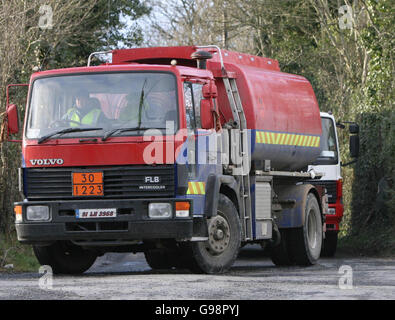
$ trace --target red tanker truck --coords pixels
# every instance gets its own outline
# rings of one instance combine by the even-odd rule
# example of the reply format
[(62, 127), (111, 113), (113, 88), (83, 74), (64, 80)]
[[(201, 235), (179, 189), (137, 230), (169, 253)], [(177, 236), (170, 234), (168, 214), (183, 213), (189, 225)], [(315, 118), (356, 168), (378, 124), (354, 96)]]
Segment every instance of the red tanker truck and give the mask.
[[(112, 62), (97, 66), (89, 65), (94, 53), (89, 57), (88, 66), (37, 72), (31, 75), (22, 138), (22, 165), (19, 171), (20, 189), (24, 197), (23, 201), (15, 203), (16, 229), (20, 243), (32, 244), (39, 263), (52, 266), (54, 273), (82, 273), (92, 265), (97, 257), (107, 252), (143, 252), (151, 268), (189, 268), (195, 272), (222, 273), (231, 267), (242, 245), (249, 243), (267, 244), (275, 265), (312, 265), (318, 261), (325, 232), (325, 216), (328, 208), (325, 187), (305, 182), (321, 178), (321, 174), (307, 169), (321, 153), (322, 128), (319, 108), (311, 85), (304, 77), (281, 72), (277, 60), (223, 50), (215, 46), (189, 46), (115, 50), (111, 52)], [(17, 107), (7, 102), (8, 137), (19, 132)]]

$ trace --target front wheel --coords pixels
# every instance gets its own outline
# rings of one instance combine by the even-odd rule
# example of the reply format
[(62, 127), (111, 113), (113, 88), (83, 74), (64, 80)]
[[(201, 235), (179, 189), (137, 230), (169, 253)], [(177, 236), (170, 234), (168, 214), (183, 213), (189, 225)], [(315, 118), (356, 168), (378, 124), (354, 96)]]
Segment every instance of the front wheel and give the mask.
[(200, 273), (223, 273), (229, 270), (236, 259), (238, 255), (241, 243), (241, 226), (236, 207), (229, 198), (224, 195), (220, 194), (219, 198), (217, 215), (208, 220), (208, 240), (203, 242), (190, 242), (191, 266), (192, 271)]
[(59, 241), (49, 246), (33, 246), (33, 250), (37, 259), (41, 265), (50, 265), (54, 274), (81, 274), (90, 268), (96, 260), (97, 256), (93, 251), (86, 250), (68, 241)]
[(321, 252), (321, 256), (326, 257), (332, 257), (335, 255), (337, 248), (338, 236), (338, 232), (336, 231), (326, 231), (326, 235), (324, 240), (324, 244), (322, 249)]
[(149, 250), (144, 252), (147, 264), (154, 270), (157, 269), (171, 269), (174, 267), (176, 267), (177, 263), (176, 257), (170, 250), (166, 249), (153, 249)]

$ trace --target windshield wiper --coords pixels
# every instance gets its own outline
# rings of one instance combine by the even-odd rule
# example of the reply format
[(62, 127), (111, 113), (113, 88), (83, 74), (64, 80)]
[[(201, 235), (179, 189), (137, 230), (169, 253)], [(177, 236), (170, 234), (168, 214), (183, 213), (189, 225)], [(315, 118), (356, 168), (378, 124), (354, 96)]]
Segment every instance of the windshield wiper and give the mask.
[(90, 131), (101, 130), (104, 128), (68, 128), (55, 132), (51, 133), (42, 137), (38, 139), (38, 144), (40, 144), (43, 142), (56, 135), (62, 135), (68, 133), (77, 132)]
[(143, 127), (137, 126), (139, 127), (120, 128), (117, 128), (107, 132), (108, 133), (105, 133), (102, 139), (102, 141), (104, 141), (108, 139), (109, 137), (118, 132), (120, 133), (132, 131), (136, 131), (154, 129), (160, 130), (164, 130), (167, 128), (151, 128)]
[(138, 122), (138, 127), (141, 127), (142, 117), (142, 108), (144, 103), (145, 97), (145, 93), (144, 89), (147, 82), (147, 80), (146, 78), (143, 84), (141, 93), (140, 98), (139, 105)]

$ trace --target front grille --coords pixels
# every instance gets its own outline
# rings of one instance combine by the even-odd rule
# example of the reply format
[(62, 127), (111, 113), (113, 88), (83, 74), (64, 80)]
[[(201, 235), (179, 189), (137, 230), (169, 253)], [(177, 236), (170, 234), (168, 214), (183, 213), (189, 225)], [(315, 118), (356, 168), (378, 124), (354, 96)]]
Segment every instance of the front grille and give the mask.
[[(29, 168), (25, 169), (25, 190), (27, 198), (36, 200), (39, 199), (95, 199), (110, 198), (114, 199), (156, 197), (173, 197), (175, 192), (174, 170), (174, 165), (160, 165), (156, 166), (132, 166), (112, 167), (70, 168)], [(72, 172), (82, 172), (87, 170), (98, 171), (103, 171), (104, 196), (73, 197), (72, 192)], [(152, 177), (159, 177), (160, 182), (156, 182)], [(145, 177), (150, 177), (147, 182)]]
[(327, 191), (328, 199), (328, 203), (332, 204), (336, 203), (337, 195), (337, 185), (336, 181), (315, 180), (311, 180), (307, 182), (309, 183), (325, 187)]

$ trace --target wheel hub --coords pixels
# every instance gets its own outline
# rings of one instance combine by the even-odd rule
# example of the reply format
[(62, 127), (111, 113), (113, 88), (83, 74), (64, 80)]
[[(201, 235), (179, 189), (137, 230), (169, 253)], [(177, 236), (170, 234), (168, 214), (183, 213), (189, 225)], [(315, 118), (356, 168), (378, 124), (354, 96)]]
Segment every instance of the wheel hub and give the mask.
[(208, 228), (209, 234), (209, 238), (207, 242), (207, 247), (208, 251), (214, 255), (218, 255), (224, 252), (229, 245), (230, 233), (229, 225), (226, 219), (219, 214), (210, 220)]

